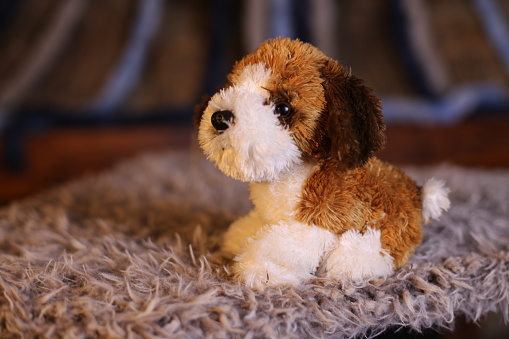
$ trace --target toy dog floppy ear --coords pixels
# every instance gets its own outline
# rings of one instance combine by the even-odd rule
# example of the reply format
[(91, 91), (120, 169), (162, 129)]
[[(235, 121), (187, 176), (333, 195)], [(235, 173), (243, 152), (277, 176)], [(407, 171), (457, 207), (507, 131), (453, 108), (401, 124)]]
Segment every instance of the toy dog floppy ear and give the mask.
[(382, 117), (379, 100), (372, 94), (372, 90), (364, 85), (362, 80), (351, 74), (335, 60), (328, 59), (321, 71), (324, 79), (323, 85), (328, 119), (327, 125), (330, 142), (330, 156), (338, 160), (341, 169), (350, 169), (364, 165), (375, 151), (380, 150), (385, 144), (385, 124)]

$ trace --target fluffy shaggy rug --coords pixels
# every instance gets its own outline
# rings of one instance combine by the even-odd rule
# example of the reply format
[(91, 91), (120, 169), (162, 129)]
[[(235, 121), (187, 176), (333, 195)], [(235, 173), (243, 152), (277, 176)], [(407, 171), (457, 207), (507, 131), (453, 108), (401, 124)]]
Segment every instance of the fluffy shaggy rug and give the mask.
[(246, 186), (225, 177), (199, 156), (168, 153), (143, 156), (102, 175), (83, 179), (5, 207), (0, 210), (0, 338), (136, 338), (237, 337), (241, 338), (334, 337), (373, 336), (390, 327), (399, 326), (420, 330), (431, 327), (451, 327), (456, 317), (462, 314), (474, 321), (490, 311), (500, 312), (509, 321), (509, 171), (484, 171), (445, 166), (429, 168), (408, 168), (409, 173), (420, 182), (431, 176), (446, 179), (450, 188), (453, 207), (441, 220), (426, 227), (424, 241), (408, 264), (389, 278), (361, 286), (336, 281), (316, 279), (298, 288), (282, 287), (253, 291), (231, 281), (227, 267), (214, 258), (221, 234), (233, 219), (251, 209)]

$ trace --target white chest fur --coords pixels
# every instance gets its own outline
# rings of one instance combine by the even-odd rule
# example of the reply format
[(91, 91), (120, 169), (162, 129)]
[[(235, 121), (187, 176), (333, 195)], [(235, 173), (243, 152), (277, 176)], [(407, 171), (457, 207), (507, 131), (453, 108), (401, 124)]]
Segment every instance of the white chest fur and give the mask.
[(267, 223), (276, 223), (283, 221), (291, 220), (295, 214), (297, 205), (301, 198), (303, 186), (307, 178), (316, 170), (316, 166), (307, 164), (303, 164), (289, 171), (278, 180), (271, 182), (259, 182), (250, 184), (250, 196), (260, 217)]

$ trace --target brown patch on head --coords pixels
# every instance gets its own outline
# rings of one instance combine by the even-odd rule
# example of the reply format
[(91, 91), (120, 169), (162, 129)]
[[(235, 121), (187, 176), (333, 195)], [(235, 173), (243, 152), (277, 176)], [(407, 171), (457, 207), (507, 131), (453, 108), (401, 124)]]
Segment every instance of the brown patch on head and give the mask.
[(263, 62), (273, 73), (272, 79), (265, 89), (270, 93), (270, 100), (275, 106), (279, 103), (289, 103), (293, 109), (290, 117), (281, 119), (281, 123), (291, 130), (295, 141), (305, 159), (317, 158), (320, 137), (316, 135), (322, 124), (322, 117), (325, 106), (324, 90), (322, 84), (323, 80), (320, 71), (324, 61), (327, 57), (320, 51), (312, 45), (297, 40), (283, 39), (274, 39), (261, 44), (257, 50), (236, 63), (233, 71), (228, 78), (233, 84), (246, 66)]
[(361, 80), (351, 75), (338, 63), (324, 54), (312, 45), (297, 40), (283, 39), (274, 39), (261, 44), (257, 50), (236, 63), (228, 78), (229, 82), (235, 84), (239, 79), (245, 67), (253, 64), (264, 63), (273, 73), (270, 81), (265, 88), (270, 94), (269, 104), (289, 103), (292, 108), (292, 115), (280, 119), (281, 123), (292, 131), (292, 135), (305, 160), (338, 159), (341, 171), (363, 165), (375, 151), (381, 149), (385, 142), (385, 126), (380, 111), (379, 102), (372, 94), (372, 90), (362, 84)]

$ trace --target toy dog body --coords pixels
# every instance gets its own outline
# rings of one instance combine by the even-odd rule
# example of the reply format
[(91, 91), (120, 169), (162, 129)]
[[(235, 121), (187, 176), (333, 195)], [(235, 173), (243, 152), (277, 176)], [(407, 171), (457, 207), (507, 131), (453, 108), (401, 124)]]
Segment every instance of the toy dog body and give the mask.
[(405, 263), (422, 238), (421, 223), (439, 216), (449, 205), (447, 190), (440, 181), (430, 180), (421, 188), (400, 170), (382, 162), (371, 155), (385, 144), (385, 127), (379, 108), (379, 102), (363, 84), (340, 65), (309, 44), (287, 39), (276, 39), (264, 43), (254, 52), (237, 63), (229, 77), (229, 84), (209, 100), (199, 116), (199, 142), (206, 155), (227, 175), (250, 183), (251, 198), (255, 207), (248, 215), (234, 222), (225, 235), (223, 251), (235, 258), (233, 270), (238, 279), (253, 287), (283, 283), (298, 284), (316, 275), (359, 281), (386, 276)]

